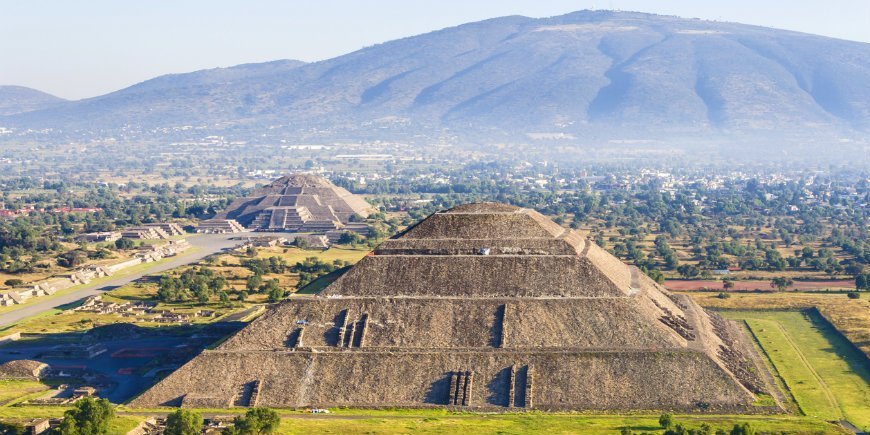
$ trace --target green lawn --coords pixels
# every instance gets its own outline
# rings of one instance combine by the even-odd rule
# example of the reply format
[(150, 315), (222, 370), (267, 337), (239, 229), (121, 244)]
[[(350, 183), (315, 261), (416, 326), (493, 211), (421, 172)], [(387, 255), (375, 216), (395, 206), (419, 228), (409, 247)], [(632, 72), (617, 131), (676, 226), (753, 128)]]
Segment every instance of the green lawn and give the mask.
[(23, 380), (0, 380), (0, 406), (21, 397), (35, 392), (47, 390), (49, 387), (42, 383), (37, 381)]
[(870, 375), (864, 357), (858, 352), (815, 312), (778, 312), (739, 311), (724, 313), (727, 317), (746, 320), (748, 326), (767, 354), (801, 408), (806, 415), (826, 420), (848, 420), (859, 428), (870, 429)]
[[(542, 433), (565, 434), (613, 434), (627, 426), (636, 433), (647, 432), (662, 433), (658, 423), (658, 415), (640, 414), (622, 415), (611, 415), (588, 413), (484, 413), (454, 412), (443, 409), (333, 409), (330, 414), (313, 415), (308, 412), (279, 409), (282, 420), (279, 433), (296, 434), (324, 433), (329, 434), (399, 434), (416, 433), (439, 434), (467, 433), (480, 434), (521, 434)], [(708, 415), (676, 415), (676, 421), (690, 428), (697, 428), (705, 423), (716, 429), (730, 430), (734, 424), (748, 422), (757, 430), (764, 433), (817, 434), (843, 434), (848, 433), (838, 426), (813, 418), (785, 415), (762, 416)], [(243, 413), (244, 409), (203, 409), (195, 411), (205, 414), (229, 415)], [(122, 408), (118, 411), (135, 413), (172, 412), (168, 408), (144, 409)]]
[[(661, 434), (657, 416), (597, 416), (541, 414), (521, 415), (479, 415), (458, 415), (396, 418), (387, 416), (356, 419), (322, 419), (282, 418), (281, 433), (296, 434), (314, 433), (335, 434), (395, 434), (418, 433), (438, 434), (453, 433), (495, 434), (524, 434), (537, 433), (560, 434), (613, 434), (627, 426), (637, 433), (648, 431)], [(838, 429), (826, 423), (797, 418), (770, 417), (692, 416), (677, 416), (677, 421), (691, 428), (697, 428), (706, 423), (717, 429), (730, 430), (736, 422), (749, 422), (760, 431), (771, 433), (785, 432), (794, 434), (839, 433)]]

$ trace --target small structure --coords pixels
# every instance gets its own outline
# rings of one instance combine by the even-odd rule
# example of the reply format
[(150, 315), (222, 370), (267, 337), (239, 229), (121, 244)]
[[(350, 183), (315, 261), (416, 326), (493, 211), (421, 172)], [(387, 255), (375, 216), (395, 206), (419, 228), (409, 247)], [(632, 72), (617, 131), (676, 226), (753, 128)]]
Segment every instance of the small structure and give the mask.
[(210, 219), (199, 223), (196, 228), (197, 233), (213, 234), (236, 233), (245, 231), (243, 226), (233, 219), (224, 219), (216, 218), (214, 219)]
[(293, 244), (301, 248), (310, 249), (318, 249), (325, 250), (329, 248), (330, 242), (326, 235), (303, 234), (301, 235), (296, 235), (293, 240)]
[(26, 429), (28, 434), (32, 434), (36, 435), (40, 434), (45, 433), (50, 430), (51, 426), (51, 420), (46, 418), (42, 418), (40, 419), (35, 419), (31, 420), (24, 424), (25, 429)]
[(107, 351), (106, 346), (97, 342), (96, 344), (80, 344), (60, 345), (43, 352), (42, 357), (47, 358), (58, 358), (81, 359), (90, 359)]
[(98, 232), (88, 233), (80, 236), (80, 239), (89, 242), (112, 242), (117, 240), (121, 238), (121, 232), (112, 231), (110, 232)]
[(13, 360), (0, 365), (0, 379), (33, 380), (38, 380), (45, 376), (50, 368), (48, 364), (33, 360)]
[(159, 227), (135, 227), (123, 230), (120, 235), (124, 238), (144, 240), (165, 239), (171, 236)]
[(86, 397), (94, 397), (96, 394), (96, 388), (89, 386), (83, 386), (76, 388), (73, 392), (73, 397), (79, 397), (77, 398)]
[(159, 229), (165, 233), (170, 236), (175, 236), (182, 235), (185, 233), (183, 229), (179, 224), (173, 223), (167, 223), (151, 223), (143, 225), (146, 228), (155, 228)]

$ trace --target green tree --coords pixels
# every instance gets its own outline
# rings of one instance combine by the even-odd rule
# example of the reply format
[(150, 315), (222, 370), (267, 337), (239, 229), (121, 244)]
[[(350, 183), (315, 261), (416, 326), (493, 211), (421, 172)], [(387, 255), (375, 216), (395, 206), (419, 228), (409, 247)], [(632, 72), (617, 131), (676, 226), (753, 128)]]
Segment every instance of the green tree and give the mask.
[(753, 427), (748, 423), (741, 424), (735, 424), (730, 432), (730, 435), (755, 435), (755, 431)]
[(239, 416), (234, 419), (234, 426), (223, 431), (223, 435), (254, 435), (267, 434), (276, 431), (280, 423), (280, 418), (276, 411), (269, 408), (254, 408), (248, 410), (244, 416)]
[(693, 278), (698, 276), (701, 272), (699, 268), (694, 265), (684, 264), (677, 267), (677, 270), (679, 274), (686, 278)]
[(268, 298), (269, 302), (276, 302), (282, 300), (285, 296), (285, 290), (281, 288), (276, 285), (276, 286), (268, 289)]
[(246, 287), (249, 292), (257, 292), (263, 283), (262, 276), (254, 274), (248, 278), (246, 283)]
[(114, 410), (108, 400), (104, 399), (97, 399), (88, 397), (78, 401), (73, 409), (69, 410), (64, 413), (64, 419), (59, 428), (60, 435), (95, 435), (108, 433), (109, 424), (114, 416)]
[(338, 240), (338, 244), (349, 245), (355, 245), (360, 243), (364, 241), (364, 238), (358, 234), (354, 232), (348, 231), (344, 231), (341, 235)]
[(794, 283), (792, 279), (787, 277), (776, 277), (771, 280), (770, 286), (777, 289), (779, 291), (783, 291), (785, 290)]
[(115, 241), (115, 246), (117, 249), (124, 250), (132, 249), (135, 245), (135, 243), (132, 239), (126, 238), (121, 238)]
[(179, 409), (168, 415), (166, 421), (165, 435), (197, 435), (201, 433), (203, 422), (203, 418), (199, 413), (184, 409)]
[(660, 426), (664, 429), (668, 429), (674, 426), (674, 419), (672, 414), (666, 413), (665, 414), (661, 414), (658, 421), (659, 421)]

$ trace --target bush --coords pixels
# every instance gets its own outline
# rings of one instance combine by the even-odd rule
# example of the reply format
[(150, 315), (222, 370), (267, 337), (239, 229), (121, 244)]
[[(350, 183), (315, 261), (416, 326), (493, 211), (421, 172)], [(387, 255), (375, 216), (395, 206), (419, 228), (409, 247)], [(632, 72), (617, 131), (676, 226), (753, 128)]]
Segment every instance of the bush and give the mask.
[(280, 418), (275, 410), (267, 408), (254, 408), (248, 410), (244, 416), (239, 416), (234, 419), (234, 426), (225, 429), (222, 433), (225, 435), (243, 435), (266, 434), (271, 433), (276, 431), (280, 423)]
[(662, 414), (659, 418), (659, 422), (660, 426), (664, 429), (668, 429), (674, 426), (674, 419), (672, 414), (664, 413), (666, 414)]
[(25, 283), (24, 282), (24, 281), (20, 279), (14, 278), (12, 279), (7, 279), (4, 283), (6, 286), (13, 287), (19, 286)]
[(848, 291), (847, 296), (849, 299), (858, 299), (860, 298), (860, 294), (857, 292), (849, 292)]
[(166, 421), (165, 435), (197, 435), (201, 433), (203, 423), (203, 419), (201, 415), (192, 411), (184, 409), (179, 409), (168, 415)]
[(720, 292), (719, 294), (718, 292), (717, 298), (722, 299), (727, 299), (731, 297), (732, 296), (728, 293), (724, 292)]
[(126, 238), (121, 238), (115, 241), (115, 246), (117, 249), (124, 250), (132, 249), (135, 245), (135, 243), (132, 239)]

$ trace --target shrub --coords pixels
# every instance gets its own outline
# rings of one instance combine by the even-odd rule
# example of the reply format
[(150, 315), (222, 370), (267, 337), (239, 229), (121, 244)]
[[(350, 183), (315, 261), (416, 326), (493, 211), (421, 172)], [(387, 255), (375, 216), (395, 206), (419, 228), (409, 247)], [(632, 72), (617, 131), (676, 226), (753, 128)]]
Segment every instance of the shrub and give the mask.
[(201, 415), (192, 411), (184, 409), (179, 409), (168, 415), (166, 421), (165, 435), (197, 435), (201, 433), (203, 423), (203, 419)]
[(3, 283), (7, 286), (14, 287), (24, 284), (24, 281), (20, 279), (14, 278), (12, 279), (8, 279)]
[(659, 422), (660, 426), (664, 429), (667, 429), (673, 427), (674, 423), (674, 419), (672, 414), (664, 413), (666, 414), (662, 414), (659, 418)]
[(732, 296), (728, 293), (724, 292), (720, 292), (719, 294), (718, 292), (717, 298), (722, 299), (727, 299), (731, 297)]
[(848, 291), (847, 296), (849, 299), (858, 299), (860, 298), (860, 294), (857, 292), (849, 292)]
[(222, 434), (229, 435), (243, 435), (266, 434), (276, 431), (280, 423), (280, 418), (275, 410), (267, 408), (254, 408), (248, 410), (244, 416), (239, 416), (234, 419), (234, 426), (224, 430)]
[(115, 247), (118, 249), (123, 250), (127, 250), (132, 248), (135, 246), (135, 242), (131, 239), (127, 238), (121, 238), (115, 241)]

